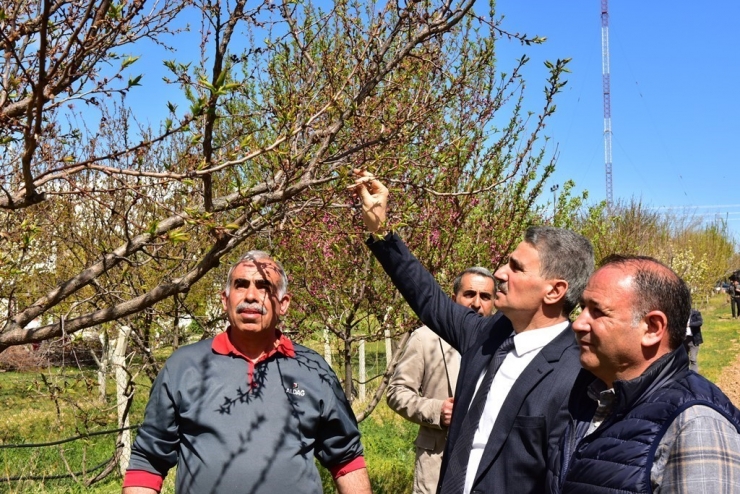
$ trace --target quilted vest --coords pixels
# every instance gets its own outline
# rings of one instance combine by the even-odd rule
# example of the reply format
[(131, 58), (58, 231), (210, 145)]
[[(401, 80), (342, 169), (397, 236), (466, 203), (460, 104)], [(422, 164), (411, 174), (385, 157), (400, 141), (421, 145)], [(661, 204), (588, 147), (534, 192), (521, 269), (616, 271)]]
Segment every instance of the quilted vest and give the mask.
[[(567, 462), (567, 473), (559, 492), (571, 494), (624, 493), (652, 493), (650, 474), (656, 449), (669, 426), (678, 415), (691, 406), (700, 405), (708, 406), (724, 416), (740, 431), (740, 412), (715, 385), (687, 368), (688, 360), (685, 350), (681, 347), (655, 363), (639, 378), (629, 381), (618, 381), (614, 383), (617, 403), (611, 415), (591, 434), (579, 441), (568, 461), (564, 456), (560, 459)], [(586, 424), (573, 421), (566, 430), (561, 452), (568, 449), (568, 441), (581, 436)]]

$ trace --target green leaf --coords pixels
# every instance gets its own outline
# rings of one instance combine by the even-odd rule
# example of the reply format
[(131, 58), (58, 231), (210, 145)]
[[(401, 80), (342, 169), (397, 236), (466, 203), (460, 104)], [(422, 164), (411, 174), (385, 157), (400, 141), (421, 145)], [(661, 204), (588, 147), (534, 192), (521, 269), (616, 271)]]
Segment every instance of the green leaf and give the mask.
[(206, 88), (212, 93), (215, 93), (217, 89), (206, 79), (205, 78), (201, 78), (200, 80), (199, 78), (199, 84), (200, 84)]
[(241, 83), (230, 83), (222, 86), (221, 89), (223, 91), (230, 91), (238, 88), (241, 87)]
[(142, 75), (139, 75), (133, 78), (130, 77), (128, 83), (128, 88), (130, 88), (136, 86), (140, 86), (140, 84), (139, 83), (142, 77)]
[(121, 15), (123, 11), (123, 5), (121, 4), (112, 4), (109, 9), (107, 15), (111, 18), (115, 20), (121, 19)]
[(227, 73), (227, 70), (222, 70), (218, 77), (216, 81), (215, 86), (221, 88), (224, 84)]
[(122, 70), (126, 68), (136, 62), (140, 57), (138, 56), (129, 56), (122, 62), (121, 69)]
[(185, 242), (190, 240), (190, 235), (186, 232), (179, 229), (176, 229), (168, 232), (168, 240), (174, 243), (178, 243)]
[(201, 115), (205, 106), (206, 102), (205, 98), (199, 98), (198, 100), (194, 101), (190, 108), (192, 116), (196, 116)]
[(168, 69), (174, 73), (177, 73), (176, 66), (176, 62), (173, 60), (164, 60), (163, 63)]

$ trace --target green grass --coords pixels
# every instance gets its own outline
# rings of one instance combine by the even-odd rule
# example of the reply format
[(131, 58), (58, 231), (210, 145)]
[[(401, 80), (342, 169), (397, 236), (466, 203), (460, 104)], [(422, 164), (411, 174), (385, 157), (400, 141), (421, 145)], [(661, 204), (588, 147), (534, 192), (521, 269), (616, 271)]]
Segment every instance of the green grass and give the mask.
[[(50, 442), (78, 435), (82, 433), (116, 428), (116, 416), (113, 393), (115, 389), (113, 382), (109, 382), (107, 405), (97, 402), (97, 382), (93, 371), (80, 371), (67, 368), (24, 373), (8, 372), (0, 373), (0, 406), (4, 413), (0, 417), (0, 479), (15, 477), (48, 476), (68, 473), (65, 461), (74, 472), (86, 472), (75, 479), (0, 482), (0, 492), (16, 493), (61, 494), (93, 493), (98, 494), (121, 493), (121, 478), (116, 472), (90, 487), (84, 486), (84, 479), (92, 477), (90, 468), (106, 460), (114, 450), (115, 434), (99, 436), (44, 448), (1, 448), (8, 445)], [(388, 409), (383, 400), (372, 415), (360, 425), (374, 493), (402, 494), (410, 491), (413, 476), (415, 425), (409, 423)], [(141, 374), (137, 380), (137, 391), (131, 417), (132, 423), (140, 422), (149, 392), (149, 381)], [(385, 355), (374, 356), (375, 349), (385, 348), (380, 344), (368, 344), (367, 360), (368, 376), (373, 377), (385, 363)], [(170, 472), (161, 493), (170, 494), (174, 492), (174, 472)], [(333, 483), (328, 473), (321, 468), (326, 493), (334, 492)], [(380, 380), (368, 384), (368, 400), (372, 395)], [(356, 410), (364, 409), (364, 404), (357, 404)], [(356, 368), (356, 355), (353, 363)]]
[(702, 328), (702, 334), (704, 342), (700, 347), (698, 357), (700, 373), (712, 382), (716, 382), (722, 370), (733, 363), (740, 348), (740, 319), (732, 319), (730, 307), (726, 294), (718, 294), (707, 299), (697, 300), (695, 305), (702, 313), (704, 324)]
[[(113, 407), (101, 405), (96, 401), (94, 375), (89, 372), (53, 369), (42, 373), (14, 373), (8, 372), (0, 374), (0, 403), (4, 411), (0, 424), (0, 445), (44, 443), (108, 428), (115, 428), (116, 416)], [(91, 488), (84, 487), (83, 479), (91, 476), (90, 469), (108, 460), (115, 448), (115, 435), (104, 435), (51, 446), (28, 448), (0, 448), (1, 469), (0, 474), (2, 478), (62, 475), (68, 473), (68, 468), (75, 473), (84, 472), (75, 479), (36, 481), (14, 481), (0, 483), (0, 492), (76, 493), (81, 492), (103, 493), (120, 491), (120, 482), (104, 484)]]
[[(40, 373), (0, 373), (0, 445), (46, 442), (74, 436), (84, 432), (115, 428), (116, 414), (113, 397), (109, 395), (107, 406), (97, 403), (97, 385), (94, 372), (52, 369)], [(360, 425), (373, 491), (377, 494), (407, 494), (411, 492), (414, 460), (414, 441), (417, 427), (389, 410), (383, 399), (371, 416)], [(65, 474), (67, 469), (60, 455), (62, 454), (73, 471), (87, 470), (108, 458), (113, 451), (115, 435), (106, 435), (40, 449), (0, 449), (0, 478), (20, 476)], [(722, 370), (733, 363), (740, 348), (740, 320), (731, 320), (729, 305), (721, 293), (697, 304), (704, 317), (703, 342), (699, 354), (700, 371), (709, 379), (716, 382)], [(0, 492), (46, 494), (121, 493), (121, 478), (116, 472), (88, 489), (81, 481), (91, 475), (87, 473), (76, 480), (72, 479), (0, 483)], [(381, 341), (367, 344), (367, 375), (371, 378), (383, 370), (385, 363), (384, 346)], [(132, 413), (132, 424), (141, 420), (149, 389), (148, 379), (138, 376), (136, 398)], [(321, 469), (326, 494), (335, 492), (329, 473)], [(172, 471), (165, 482), (163, 494), (174, 493)], [(380, 380), (368, 383), (368, 400), (372, 395)], [(312, 348), (322, 351), (323, 345), (311, 344)], [(109, 394), (115, 390), (112, 381), (108, 386)], [(357, 373), (356, 351), (352, 364)], [(335, 361), (335, 367), (341, 378), (342, 370)], [(364, 405), (356, 404), (356, 411), (364, 409)]]

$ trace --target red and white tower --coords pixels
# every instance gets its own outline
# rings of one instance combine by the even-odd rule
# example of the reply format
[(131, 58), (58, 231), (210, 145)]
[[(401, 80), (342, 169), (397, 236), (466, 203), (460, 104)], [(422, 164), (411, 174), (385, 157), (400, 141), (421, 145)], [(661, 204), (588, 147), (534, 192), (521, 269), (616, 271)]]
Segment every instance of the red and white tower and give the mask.
[(603, 97), (604, 129), (606, 190), (607, 205), (610, 209), (613, 203), (612, 180), (612, 140), (611, 117), (610, 88), (609, 35), (609, 25), (608, 0), (601, 0), (601, 22), (602, 44), (602, 75)]

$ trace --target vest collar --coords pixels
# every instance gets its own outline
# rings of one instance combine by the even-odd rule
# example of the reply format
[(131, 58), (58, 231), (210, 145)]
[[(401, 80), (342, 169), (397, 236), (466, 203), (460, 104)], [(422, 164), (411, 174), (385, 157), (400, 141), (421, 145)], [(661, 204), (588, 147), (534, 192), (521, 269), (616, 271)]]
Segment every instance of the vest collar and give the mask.
[(648, 395), (655, 389), (663, 387), (665, 383), (676, 378), (681, 371), (688, 370), (688, 356), (682, 344), (676, 349), (664, 355), (654, 362), (639, 376), (631, 380), (618, 380), (613, 383), (616, 396), (615, 412), (633, 408), (640, 399)]

